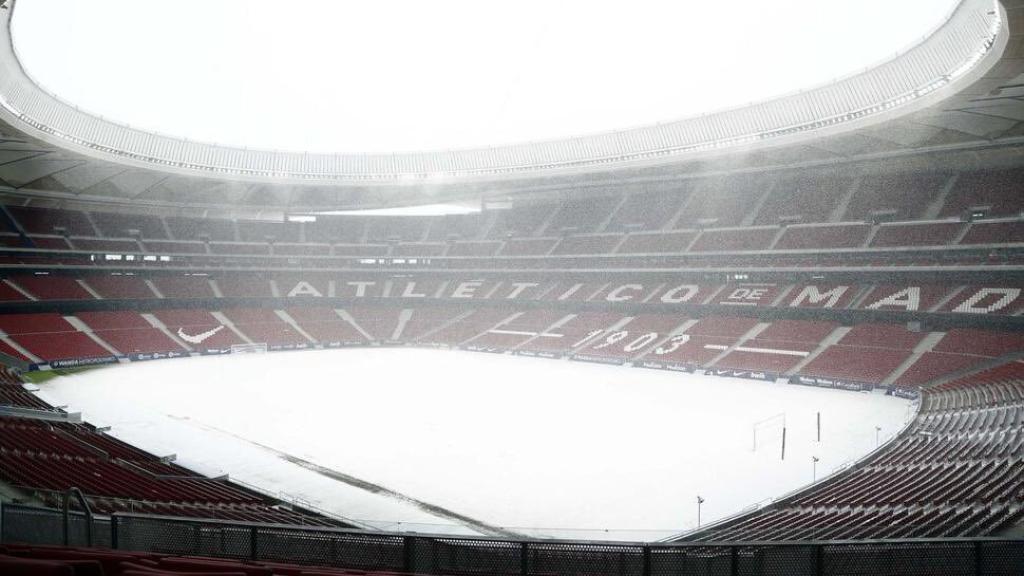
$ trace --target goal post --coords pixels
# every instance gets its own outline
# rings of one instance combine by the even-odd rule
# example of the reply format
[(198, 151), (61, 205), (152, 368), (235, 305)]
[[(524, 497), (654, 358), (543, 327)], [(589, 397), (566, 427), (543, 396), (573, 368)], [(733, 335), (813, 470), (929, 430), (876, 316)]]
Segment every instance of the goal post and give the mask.
[(753, 423), (752, 428), (752, 452), (757, 452), (759, 446), (758, 441), (759, 432), (771, 431), (777, 433), (776, 430), (781, 429), (783, 447), (785, 442), (786, 420), (786, 413), (783, 412)]
[(268, 349), (267, 343), (255, 343), (237, 344), (231, 345), (230, 350), (232, 354), (253, 353), (266, 353)]

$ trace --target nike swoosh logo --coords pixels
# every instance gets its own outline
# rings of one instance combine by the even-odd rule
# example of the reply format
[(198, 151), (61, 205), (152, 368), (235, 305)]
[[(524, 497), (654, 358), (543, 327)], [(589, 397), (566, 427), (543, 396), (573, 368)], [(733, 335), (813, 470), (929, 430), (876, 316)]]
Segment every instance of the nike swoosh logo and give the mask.
[(203, 342), (219, 332), (226, 326), (221, 325), (208, 331), (193, 335), (186, 334), (181, 327), (177, 330), (177, 335), (184, 341), (191, 344), (199, 344)]

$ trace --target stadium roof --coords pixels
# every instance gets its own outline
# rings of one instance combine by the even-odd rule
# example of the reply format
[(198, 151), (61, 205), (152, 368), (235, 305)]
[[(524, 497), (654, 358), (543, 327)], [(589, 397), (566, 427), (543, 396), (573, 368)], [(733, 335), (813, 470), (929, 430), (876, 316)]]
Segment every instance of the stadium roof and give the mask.
[(0, 149), (0, 178), (8, 193), (107, 202), (270, 206), (296, 209), (405, 204), (530, 189), (577, 186), (608, 179), (664, 178), (724, 169), (768, 167), (801, 163), (819, 164), (926, 151), (966, 151), (1019, 146), (1024, 137), (1024, 34), (1023, 0), (964, 0), (944, 24), (919, 44), (872, 69), (820, 87), (762, 103), (670, 123), (588, 137), (504, 147), (425, 154), (331, 155), (264, 152), (206, 145), (135, 130), (84, 113), (44, 92), (22, 70), (11, 43), (9, 22), (0, 28)]
[(867, 68), (916, 43), (944, 21), (959, 0), (860, 0), (856, 2), (822, 2), (818, 0), (733, 0), (728, 15), (714, 2), (560, 0), (476, 1), (470, 0), (377, 0), (371, 3), (294, 0), (282, 6), (272, 0), (182, 0), (172, 3), (125, 0), (34, 0), (18, 4), (11, 26), (16, 53), (29, 76), (44, 89), (87, 112), (142, 129), (201, 142), (269, 150), (358, 154), (459, 150), (579, 136), (670, 121), (747, 104), (818, 85)]

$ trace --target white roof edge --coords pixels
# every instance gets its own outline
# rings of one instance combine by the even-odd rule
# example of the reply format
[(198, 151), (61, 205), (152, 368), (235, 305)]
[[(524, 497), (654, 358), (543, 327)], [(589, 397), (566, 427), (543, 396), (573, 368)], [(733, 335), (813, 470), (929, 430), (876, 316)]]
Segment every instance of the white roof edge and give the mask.
[(1006, 13), (997, 0), (961, 0), (945, 22), (918, 43), (893, 58), (864, 71), (809, 90), (739, 108), (644, 127), (568, 139), (453, 151), (362, 155), (277, 152), (217, 146), (134, 129), (82, 111), (41, 89), (22, 68), (11, 37), (10, 24), (17, 2), (0, 16), (7, 20), (0, 25), (0, 117), (31, 136), (92, 158), (171, 173), (220, 179), (275, 183), (332, 184), (416, 184), (508, 178), (671, 163), (683, 159), (726, 154), (748, 149), (779, 146), (858, 129), (915, 112), (960, 91), (979, 78), (999, 60), (1008, 40)]

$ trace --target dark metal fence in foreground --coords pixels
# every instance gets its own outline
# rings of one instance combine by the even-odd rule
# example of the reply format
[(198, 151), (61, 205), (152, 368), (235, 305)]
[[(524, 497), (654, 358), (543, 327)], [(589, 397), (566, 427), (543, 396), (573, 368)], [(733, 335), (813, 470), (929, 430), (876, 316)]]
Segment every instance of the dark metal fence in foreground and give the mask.
[(124, 514), (92, 518), (91, 535), (85, 528), (85, 514), (71, 512), (66, 519), (60, 510), (7, 504), (2, 507), (0, 542), (44, 544), (90, 545), (113, 548), (181, 555), (196, 555), (372, 570), (455, 576), (806, 576), (1024, 576), (1024, 540), (990, 539), (954, 539), (774, 543), (691, 543), (653, 544), (550, 540), (512, 540), (488, 538), (357, 531)]

